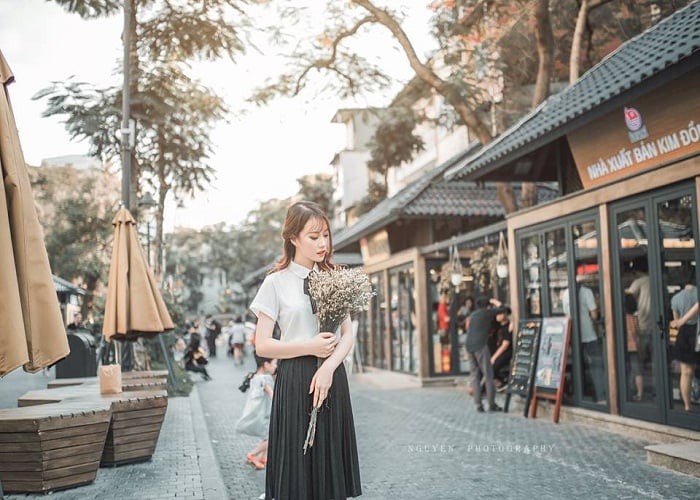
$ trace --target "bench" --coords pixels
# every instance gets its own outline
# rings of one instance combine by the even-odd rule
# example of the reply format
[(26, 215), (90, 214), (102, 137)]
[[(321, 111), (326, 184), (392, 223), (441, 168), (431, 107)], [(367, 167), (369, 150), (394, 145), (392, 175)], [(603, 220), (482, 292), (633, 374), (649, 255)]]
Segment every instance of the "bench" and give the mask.
[(97, 404), (110, 404), (111, 418), (99, 466), (113, 466), (149, 460), (155, 451), (159, 434), (167, 408), (167, 392), (163, 390), (139, 390), (125, 391), (118, 394), (100, 395), (98, 384), (87, 383), (50, 389), (29, 391), (18, 399), (18, 407), (24, 407), (57, 403), (70, 405), (74, 402), (93, 402)]
[(54, 403), (35, 406), (0, 410), (0, 480), (5, 493), (20, 492), (38, 493), (77, 486), (94, 482), (100, 463), (112, 416), (111, 403), (107, 402), (74, 400), (70, 402)]

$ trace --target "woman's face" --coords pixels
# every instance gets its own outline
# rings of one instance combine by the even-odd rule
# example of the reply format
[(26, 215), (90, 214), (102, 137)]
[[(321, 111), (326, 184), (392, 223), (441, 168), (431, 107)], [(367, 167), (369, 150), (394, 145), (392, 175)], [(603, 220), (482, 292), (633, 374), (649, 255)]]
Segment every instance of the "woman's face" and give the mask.
[(297, 237), (292, 238), (292, 243), (296, 248), (294, 260), (296, 263), (308, 268), (312, 268), (314, 263), (322, 262), (326, 256), (330, 251), (330, 233), (325, 221), (317, 219), (309, 219), (300, 233)]

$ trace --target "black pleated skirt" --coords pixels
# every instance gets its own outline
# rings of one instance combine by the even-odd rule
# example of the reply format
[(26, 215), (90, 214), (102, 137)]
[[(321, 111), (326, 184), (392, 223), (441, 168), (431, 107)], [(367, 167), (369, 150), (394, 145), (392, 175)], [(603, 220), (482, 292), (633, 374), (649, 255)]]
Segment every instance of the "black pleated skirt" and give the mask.
[(697, 325), (692, 324), (683, 324), (679, 329), (674, 348), (672, 352), (673, 358), (687, 364), (697, 364), (699, 360), (700, 356), (695, 350), (696, 334), (696, 329)]
[(335, 371), (329, 396), (318, 413), (316, 433), (313, 446), (304, 454), (303, 449), (311, 412), (313, 394), (309, 394), (310, 382), (317, 369), (317, 359), (314, 355), (279, 361), (271, 411), (266, 476), (266, 500), (341, 500), (361, 495), (360, 474), (353, 417), (346, 372), (342, 362)]

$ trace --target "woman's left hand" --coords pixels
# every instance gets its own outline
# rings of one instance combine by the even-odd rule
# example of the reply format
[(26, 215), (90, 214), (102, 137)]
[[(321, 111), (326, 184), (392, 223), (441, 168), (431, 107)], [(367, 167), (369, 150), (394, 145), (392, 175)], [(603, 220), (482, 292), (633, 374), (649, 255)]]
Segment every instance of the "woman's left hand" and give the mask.
[(333, 372), (329, 367), (324, 364), (322, 364), (317, 370), (312, 379), (310, 386), (309, 393), (313, 393), (314, 396), (313, 401), (313, 408), (320, 408), (323, 403), (327, 398), (332, 384)]

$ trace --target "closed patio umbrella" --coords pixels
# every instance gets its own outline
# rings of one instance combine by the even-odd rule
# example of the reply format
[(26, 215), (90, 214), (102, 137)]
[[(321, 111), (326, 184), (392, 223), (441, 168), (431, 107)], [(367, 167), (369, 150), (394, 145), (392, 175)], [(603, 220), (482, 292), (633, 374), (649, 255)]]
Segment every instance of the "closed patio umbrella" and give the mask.
[(68, 355), (69, 348), (43, 237), (43, 230), (39, 222), (11, 105), (7, 86), (15, 79), (0, 50), (0, 80), (4, 89), (0, 94), (0, 164), (2, 172), (3, 188), (0, 192), (0, 325), (0, 377), (23, 365), (26, 372), (35, 372), (55, 363)]
[(112, 221), (114, 228), (114, 244), (110, 267), (104, 317), (103, 334), (108, 343), (113, 338), (117, 340), (134, 340), (140, 337), (158, 334), (168, 330), (172, 330), (174, 326), (151, 271), (147, 264), (143, 249), (139, 241), (134, 218), (126, 208), (121, 207)]

